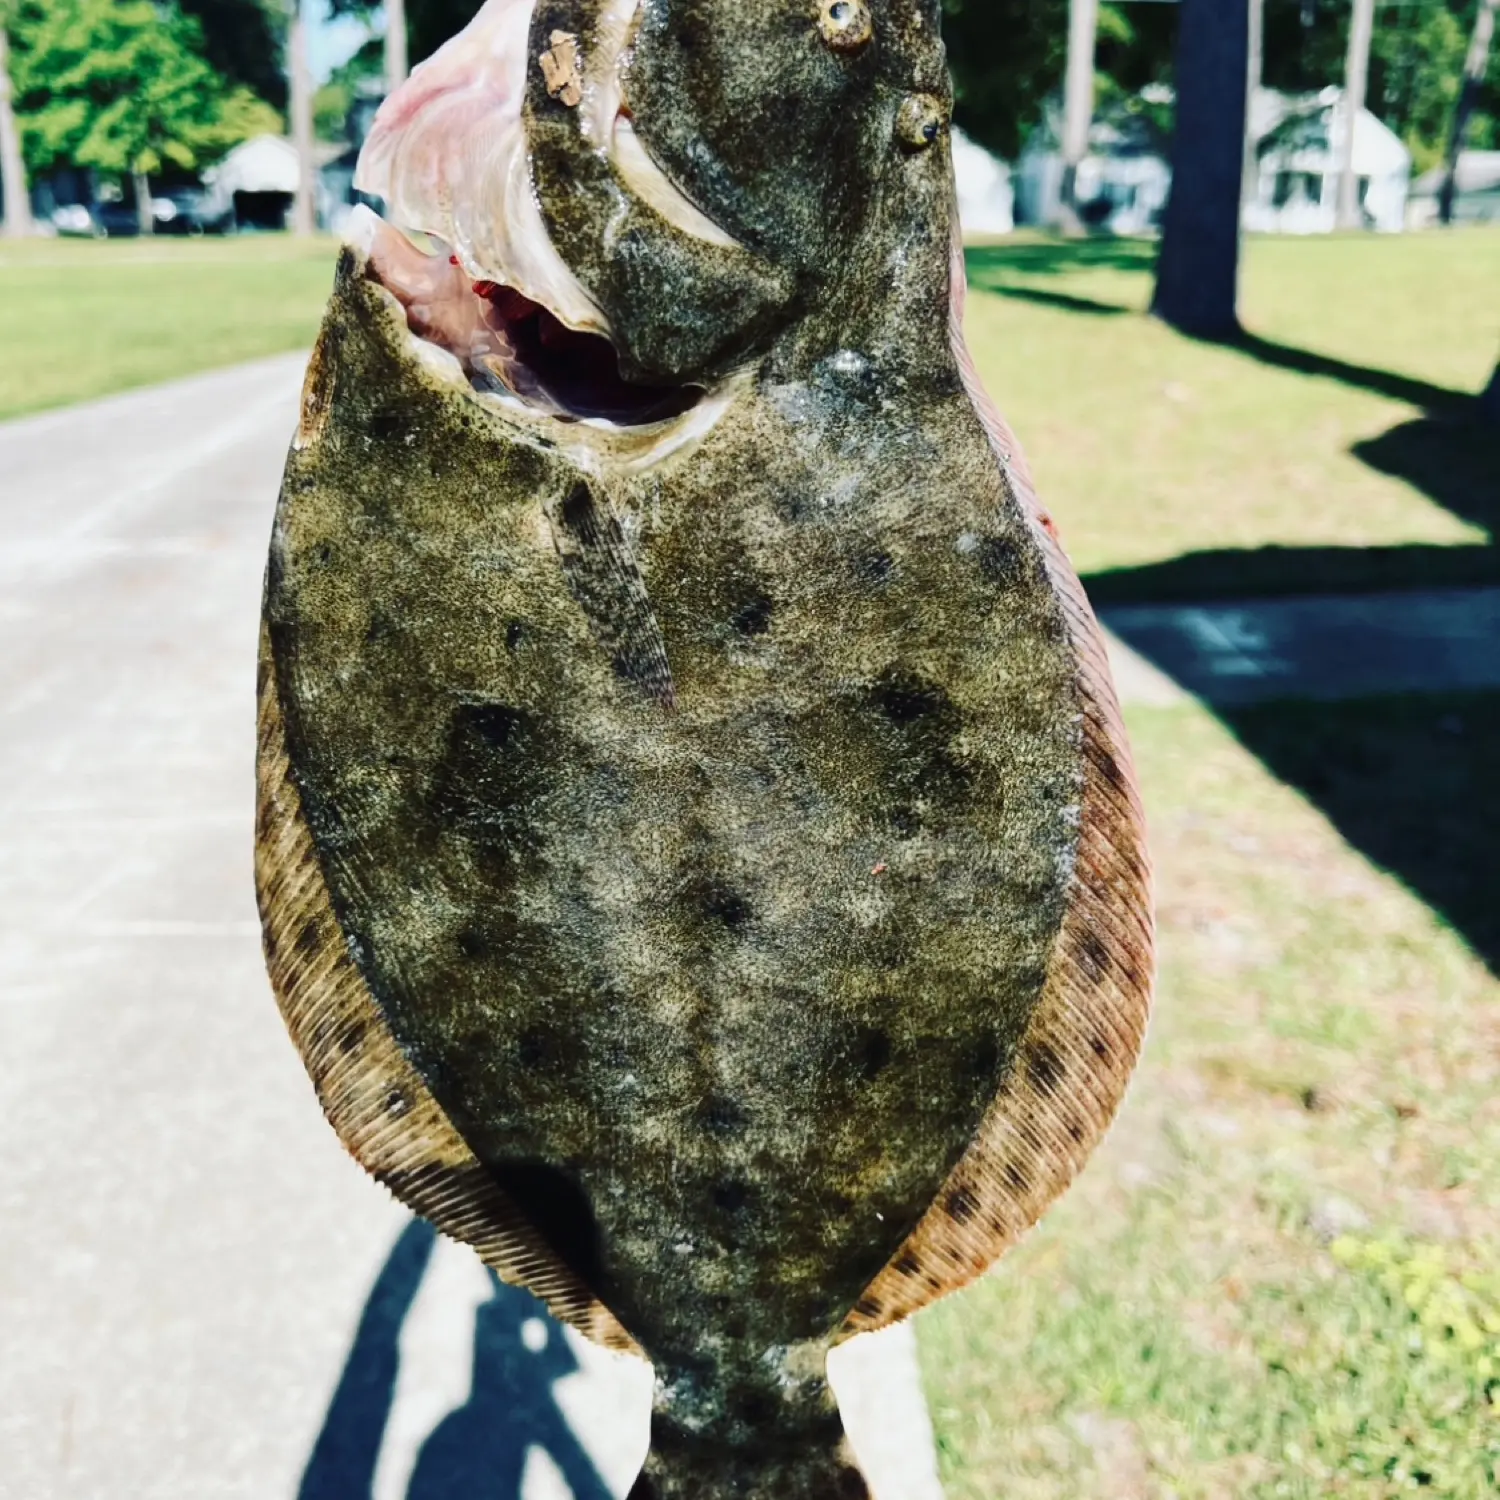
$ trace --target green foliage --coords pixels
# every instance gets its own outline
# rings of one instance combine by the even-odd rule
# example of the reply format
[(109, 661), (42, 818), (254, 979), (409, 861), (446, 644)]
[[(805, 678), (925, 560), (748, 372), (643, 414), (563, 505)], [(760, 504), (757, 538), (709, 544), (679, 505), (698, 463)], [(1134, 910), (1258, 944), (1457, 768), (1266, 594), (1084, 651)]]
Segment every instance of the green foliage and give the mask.
[(231, 85), (241, 84), (278, 109), (286, 108), (287, 86), (282, 48), (286, 29), (286, 8), (284, 0), (177, 0), (183, 14), (197, 20), (202, 30), (204, 58)]
[(319, 139), (331, 142), (345, 141), (349, 113), (355, 99), (371, 80), (378, 80), (383, 76), (382, 45), (379, 40), (371, 40), (363, 45), (352, 57), (334, 70), (327, 81), (315, 92), (313, 104), (315, 134)]
[[(1393, 12), (1391, 21), (1377, 28), (1372, 47), (1370, 108), (1401, 136), (1413, 155), (1415, 171), (1421, 172), (1439, 163), (1444, 158), (1473, 22), (1473, 6), (1452, 7), (1437, 0)], [(1491, 49), (1488, 109), (1482, 95), (1479, 116), (1470, 126), (1469, 145), (1484, 145), (1493, 137), (1497, 85), (1500, 81), (1500, 49)]]
[(193, 171), (252, 134), (281, 127), (276, 111), (244, 87), (229, 87), (203, 57), (201, 26), (172, 5), (159, 7), (150, 0), (52, 0), (43, 10), (30, 3), (20, 15), (15, 76), (17, 114), (29, 167), (40, 173), (64, 164), (87, 167), (108, 174), (157, 173), (168, 167)]

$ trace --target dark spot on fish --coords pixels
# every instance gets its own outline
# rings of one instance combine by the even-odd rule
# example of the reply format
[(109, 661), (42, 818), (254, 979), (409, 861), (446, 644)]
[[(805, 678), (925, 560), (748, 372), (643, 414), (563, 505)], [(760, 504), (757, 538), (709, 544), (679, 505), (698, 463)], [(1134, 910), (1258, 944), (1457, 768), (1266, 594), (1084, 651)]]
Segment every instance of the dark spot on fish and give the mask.
[(368, 428), (370, 435), (377, 440), (385, 440), (402, 432), (406, 427), (408, 419), (403, 409), (396, 407), (383, 407), (375, 412), (369, 419)]
[(726, 1182), (714, 1188), (712, 1194), (712, 1200), (716, 1208), (729, 1213), (737, 1213), (745, 1207), (749, 1198), (749, 1191), (745, 1184), (738, 1182)]
[(730, 1396), (729, 1405), (733, 1414), (752, 1428), (767, 1428), (773, 1423), (776, 1413), (776, 1402), (763, 1391), (739, 1389)]
[(864, 1028), (860, 1034), (857, 1049), (863, 1076), (872, 1082), (889, 1064), (892, 1054), (892, 1046), (889, 1034), (878, 1028)]
[(506, 646), (508, 650), (514, 652), (524, 643), (527, 633), (527, 629), (524, 621), (517, 619), (509, 622), (506, 631)]
[(298, 952), (307, 960), (315, 959), (322, 949), (322, 933), (321, 924), (315, 916), (306, 920), (299, 930), (295, 942)]
[(594, 501), (588, 486), (578, 481), (572, 487), (560, 506), (560, 516), (567, 528), (575, 533), (587, 530), (593, 526)]
[(1079, 961), (1091, 982), (1099, 983), (1106, 977), (1112, 965), (1111, 953), (1098, 934), (1091, 930), (1086, 930), (1080, 938), (1078, 946)]
[(465, 959), (476, 960), (485, 957), (489, 951), (489, 946), (482, 935), (471, 928), (464, 928), (457, 934), (456, 943), (460, 953)]
[(1105, 1037), (1096, 1034), (1092, 1039), (1091, 1046), (1096, 1057), (1102, 1060), (1107, 1059), (1110, 1054), (1110, 1047)]
[(907, 806), (895, 808), (890, 816), (890, 827), (897, 837), (908, 838), (915, 836), (921, 830), (921, 817), (914, 808)]
[(1000, 1050), (999, 1043), (993, 1035), (987, 1035), (978, 1040), (972, 1060), (973, 1076), (984, 1078), (992, 1076), (997, 1070), (1000, 1060)]
[(732, 929), (743, 927), (752, 917), (752, 909), (748, 901), (741, 895), (726, 887), (714, 882), (708, 882), (697, 889), (694, 894), (695, 901), (704, 915)]
[(876, 700), (884, 714), (894, 723), (906, 724), (935, 713), (944, 705), (945, 697), (939, 689), (911, 680), (893, 679), (877, 689)]
[(1085, 1139), (1085, 1133), (1081, 1122), (1074, 1120), (1069, 1123), (1068, 1128), (1068, 1134), (1075, 1144), (1080, 1143)]
[(860, 581), (869, 585), (878, 587), (888, 582), (894, 570), (894, 561), (885, 551), (862, 555), (855, 562), (853, 572)]
[(713, 1134), (728, 1135), (737, 1133), (745, 1129), (749, 1122), (748, 1113), (735, 1101), (723, 1096), (714, 1096), (706, 1100), (700, 1112), (704, 1127)]
[(346, 1055), (351, 1054), (359, 1049), (366, 1035), (367, 1027), (365, 1022), (361, 1020), (355, 1020), (344, 1031), (339, 1040), (340, 1050)]
[(553, 1058), (554, 1048), (550, 1039), (546, 1034), (536, 1029), (530, 1029), (520, 1036), (517, 1043), (517, 1057), (521, 1066), (529, 1070), (545, 1067)]
[(973, 1218), (978, 1209), (978, 1200), (973, 1191), (967, 1188), (959, 1188), (949, 1195), (945, 1206), (948, 1214), (957, 1222), (961, 1224), (966, 1223)]
[(568, 1172), (544, 1162), (517, 1162), (496, 1166), (491, 1170), (495, 1181), (569, 1269), (597, 1296), (605, 1290), (600, 1231), (587, 1194)]
[(749, 637), (762, 635), (768, 631), (774, 610), (773, 601), (763, 596), (757, 596), (737, 609), (731, 618), (732, 627), (742, 635)]
[(853, 1310), (858, 1316), (868, 1319), (878, 1318), (882, 1311), (882, 1305), (878, 1299), (866, 1296), (856, 1302)]
[(984, 537), (980, 542), (977, 551), (977, 559), (982, 576), (995, 587), (1005, 589), (1012, 588), (1022, 581), (1025, 575), (1025, 568), (1019, 549), (1008, 539), (997, 537)]
[(901, 1275), (910, 1277), (919, 1274), (921, 1269), (920, 1261), (910, 1252), (903, 1252), (894, 1263), (894, 1269)]
[(1053, 1046), (1045, 1040), (1039, 1040), (1029, 1049), (1026, 1060), (1027, 1074), (1032, 1084), (1040, 1091), (1050, 1093), (1055, 1089), (1062, 1075), (1063, 1069), (1062, 1060)]
[(390, 1115), (399, 1118), (409, 1112), (411, 1106), (409, 1101), (399, 1089), (393, 1089), (387, 1094), (385, 1102), (385, 1111)]
[(262, 930), (262, 947), (269, 967), (275, 967), (279, 960), (279, 953), (280, 945), (274, 929), (268, 924), (264, 924)]
[(835, 1487), (838, 1500), (868, 1500), (869, 1492), (864, 1478), (859, 1471), (851, 1466), (845, 1465), (840, 1468), (835, 1483)]
[(1021, 1193), (1028, 1191), (1031, 1184), (1030, 1176), (1019, 1163), (1009, 1162), (1006, 1167), (1004, 1175), (1007, 1182), (1016, 1192)]

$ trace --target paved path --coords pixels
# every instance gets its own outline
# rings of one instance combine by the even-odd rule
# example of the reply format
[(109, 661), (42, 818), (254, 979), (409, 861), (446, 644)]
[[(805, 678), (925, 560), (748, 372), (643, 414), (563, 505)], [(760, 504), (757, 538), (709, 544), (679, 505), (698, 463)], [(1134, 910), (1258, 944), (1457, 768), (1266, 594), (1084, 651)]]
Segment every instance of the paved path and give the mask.
[[(293, 425), (301, 360), (288, 357), (0, 427), (0, 1101), (7, 1132), (0, 1164), (0, 1498), (14, 1500), (456, 1500), (457, 1495), (595, 1500), (624, 1493), (644, 1452), (649, 1372), (562, 1334), (529, 1299), (493, 1284), (467, 1251), (433, 1241), (352, 1165), (324, 1123), (272, 1005), (261, 966), (250, 882), (254, 662), (261, 568), (285, 444)], [(838, 1373), (853, 1431), (886, 1500), (937, 1500), (934, 1455), (908, 1330), (850, 1348)]]
[(1500, 688), (1500, 588), (1470, 589), (1112, 608), (1100, 612), (1113, 637), (1112, 650), (1122, 697), (1147, 704), (1167, 704), (1188, 693), (1225, 707), (1283, 697), (1334, 699), (1384, 693)]

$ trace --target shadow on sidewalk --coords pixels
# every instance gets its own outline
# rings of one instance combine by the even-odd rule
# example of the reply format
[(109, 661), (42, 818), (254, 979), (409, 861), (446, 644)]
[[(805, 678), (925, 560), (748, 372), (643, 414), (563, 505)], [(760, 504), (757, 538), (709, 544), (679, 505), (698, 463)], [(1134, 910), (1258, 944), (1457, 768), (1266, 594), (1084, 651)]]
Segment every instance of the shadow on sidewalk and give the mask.
[[(492, 1295), (477, 1311), (471, 1387), (467, 1403), (445, 1416), (419, 1450), (404, 1500), (519, 1500), (528, 1450), (538, 1447), (550, 1457), (576, 1500), (610, 1500), (610, 1493), (555, 1402), (553, 1384), (579, 1368), (560, 1328), (534, 1298), (491, 1277)], [(371, 1500), (399, 1374), (401, 1332), (431, 1259), (436, 1234), (428, 1224), (414, 1219), (398, 1238), (367, 1299), (343, 1371), (302, 1478), (297, 1500)]]

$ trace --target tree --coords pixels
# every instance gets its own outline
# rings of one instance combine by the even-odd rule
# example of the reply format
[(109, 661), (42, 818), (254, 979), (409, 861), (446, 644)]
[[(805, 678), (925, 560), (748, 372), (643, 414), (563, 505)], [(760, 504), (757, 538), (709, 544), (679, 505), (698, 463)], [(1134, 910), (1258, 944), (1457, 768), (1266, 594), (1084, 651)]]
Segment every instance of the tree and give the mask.
[(202, 57), (198, 24), (171, 6), (159, 8), (152, 0), (52, 0), (29, 27), (16, 66), (16, 93), (26, 157), (34, 172), (72, 164), (132, 180), (141, 232), (152, 231), (150, 177), (169, 167), (192, 171), (247, 136), (280, 126), (275, 111), (244, 88), (229, 88)]
[(1152, 312), (1184, 332), (1204, 337), (1229, 338), (1239, 331), (1236, 311), (1241, 187), (1247, 87), (1249, 17), (1247, 0), (1183, 0), (1176, 61), (1177, 109), (1172, 153), (1173, 181), (1166, 208)]
[(1375, 0), (1353, 0), (1342, 106), (1344, 133), (1342, 138), (1336, 212), (1336, 225), (1342, 229), (1360, 228), (1362, 217), (1354, 153), (1358, 119), (1365, 107), (1374, 22)]
[(0, 195), (4, 209), (3, 232), (10, 237), (20, 237), (30, 232), (31, 222), (27, 181), (12, 104), (12, 90), (7, 26), (9, 17), (6, 9), (0, 6)]
[(1062, 143), (1063, 175), (1060, 198), (1064, 227), (1075, 232), (1081, 229), (1077, 200), (1077, 171), (1087, 152), (1095, 99), (1095, 57), (1097, 44), (1098, 0), (1070, 0), (1068, 46), (1066, 65)]
[(209, 65), (231, 85), (242, 85), (280, 111), (287, 105), (287, 82), (284, 69), (285, 6), (282, 0), (177, 0), (182, 13), (198, 22), (202, 37), (202, 53)]
[(1445, 224), (1451, 223), (1456, 189), (1458, 158), (1463, 148), (1470, 119), (1476, 105), (1479, 91), (1488, 69), (1490, 49), (1496, 20), (1497, 0), (1480, 0), (1465, 64), (1462, 85), (1454, 115), (1447, 156), (1447, 169), (1440, 196), (1440, 219)]
[(297, 186), (293, 206), (293, 232), (299, 236), (312, 235), (315, 225), (313, 194), (314, 165), (312, 148), (313, 136), (313, 103), (306, 48), (306, 36), (302, 0), (292, 0), (288, 37), (288, 60), (292, 135), (298, 162)]

